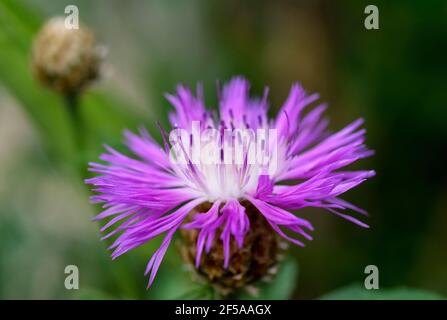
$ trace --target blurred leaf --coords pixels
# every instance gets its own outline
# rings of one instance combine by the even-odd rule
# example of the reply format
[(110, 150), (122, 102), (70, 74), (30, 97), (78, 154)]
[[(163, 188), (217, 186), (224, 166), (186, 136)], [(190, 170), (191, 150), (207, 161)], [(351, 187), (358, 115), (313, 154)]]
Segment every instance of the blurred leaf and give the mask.
[(289, 299), (294, 291), (298, 276), (299, 270), (298, 264), (296, 260), (289, 258), (284, 261), (279, 267), (278, 272), (271, 282), (267, 283), (263, 283), (258, 285), (259, 293), (255, 296), (244, 293), (240, 294), (238, 298), (241, 299), (247, 299), (276, 300)]
[[(161, 268), (157, 274), (157, 278), (152, 286), (148, 291), (149, 299), (178, 299), (184, 296), (193, 294), (198, 296), (193, 299), (200, 299), (200, 296), (205, 294), (205, 289), (203, 293), (200, 293), (201, 288), (191, 280), (190, 274), (186, 270), (182, 269), (182, 263), (179, 258), (177, 264), (173, 264), (168, 261), (163, 261), (167, 264)], [(143, 281), (148, 281), (146, 277)], [(186, 299), (192, 299), (194, 298), (189, 298), (183, 297)]]
[(182, 299), (191, 300), (218, 300), (219, 298), (217, 294), (213, 288), (209, 286), (205, 285), (201, 285), (194, 288), (181, 295), (176, 297), (176, 299), (177, 299), (184, 300)]
[(80, 288), (78, 292), (74, 295), (74, 299), (87, 300), (106, 300), (117, 299), (112, 296), (106, 293), (96, 289), (91, 288), (87, 288), (83, 289)]
[(420, 289), (408, 288), (403, 287), (399, 288), (393, 288), (370, 290), (365, 289), (363, 285), (359, 283), (356, 283), (349, 286), (336, 290), (321, 297), (320, 299), (327, 300), (440, 300), (444, 298), (436, 293)]

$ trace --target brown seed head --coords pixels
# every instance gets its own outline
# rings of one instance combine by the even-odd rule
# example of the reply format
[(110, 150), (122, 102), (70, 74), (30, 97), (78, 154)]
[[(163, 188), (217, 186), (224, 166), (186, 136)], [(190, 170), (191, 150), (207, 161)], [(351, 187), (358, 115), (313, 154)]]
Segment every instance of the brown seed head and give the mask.
[(87, 84), (98, 77), (102, 56), (93, 34), (89, 29), (81, 25), (78, 29), (66, 29), (64, 17), (56, 17), (49, 20), (41, 29), (34, 40), (31, 59), (33, 72), (37, 79), (42, 83), (62, 94), (68, 94), (77, 93), (83, 89)]
[[(246, 209), (246, 213), (250, 221), (250, 228), (245, 237), (243, 247), (239, 248), (235, 240), (231, 237), (230, 250), (230, 262), (228, 268), (224, 269), (224, 258), (222, 241), (219, 239), (220, 229), (216, 234), (211, 250), (208, 254), (204, 252), (198, 270), (194, 266), (196, 254), (196, 246), (198, 235), (198, 230), (181, 230), (181, 242), (180, 247), (183, 258), (191, 265), (199, 276), (214, 287), (222, 294), (228, 294), (239, 288), (246, 287), (271, 273), (275, 268), (280, 252), (280, 243), (276, 233), (258, 210), (248, 202), (245, 201), (241, 203)], [(196, 212), (206, 212), (211, 206), (208, 202), (194, 209), (191, 215)]]

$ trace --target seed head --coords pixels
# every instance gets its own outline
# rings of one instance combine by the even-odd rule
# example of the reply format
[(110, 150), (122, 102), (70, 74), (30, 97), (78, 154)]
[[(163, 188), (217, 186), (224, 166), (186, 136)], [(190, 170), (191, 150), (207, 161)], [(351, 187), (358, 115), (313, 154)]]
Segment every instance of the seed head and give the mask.
[(32, 69), (35, 76), (41, 83), (63, 94), (71, 94), (80, 92), (85, 86), (98, 77), (102, 56), (100, 48), (97, 44), (93, 33), (86, 27), (81, 25), (78, 29), (67, 29), (63, 17), (56, 17), (51, 19), (44, 25), (35, 38), (32, 49)]
[[(224, 295), (231, 293), (240, 288), (245, 288), (258, 280), (268, 276), (275, 269), (281, 252), (280, 247), (280, 240), (275, 232), (260, 212), (252, 205), (247, 200), (242, 203), (245, 209), (250, 222), (250, 228), (247, 233), (242, 247), (238, 246), (233, 237), (230, 242), (230, 251), (231, 253), (228, 267), (224, 268), (224, 251), (222, 241), (218, 238), (213, 240), (213, 243), (208, 253), (201, 256), (200, 265), (194, 267), (197, 250), (197, 241), (199, 233), (197, 229), (184, 229), (180, 231), (181, 237), (180, 248), (183, 259), (194, 269), (196, 274), (200, 280), (210, 284), (220, 293)], [(210, 208), (212, 204), (206, 203), (194, 209), (191, 213), (191, 216), (199, 212), (207, 212)]]

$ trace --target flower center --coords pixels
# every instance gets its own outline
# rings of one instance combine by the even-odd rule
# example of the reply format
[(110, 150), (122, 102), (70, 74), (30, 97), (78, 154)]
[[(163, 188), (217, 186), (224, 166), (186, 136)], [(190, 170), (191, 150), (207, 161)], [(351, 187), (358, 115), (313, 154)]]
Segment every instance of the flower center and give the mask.
[(276, 130), (266, 126), (255, 130), (248, 128), (228, 129), (223, 123), (218, 130), (211, 125), (206, 129), (202, 128), (200, 122), (196, 125), (193, 121), (192, 130), (178, 129), (172, 131), (169, 137), (171, 144), (170, 158), (173, 163), (177, 174), (182, 177), (186, 184), (206, 197), (211, 202), (218, 200), (224, 201), (243, 197), (246, 193), (255, 191), (260, 175), (268, 175), (273, 176), (277, 171), (278, 159), (283, 160), (286, 149), (278, 146)]
[[(239, 288), (245, 287), (262, 278), (274, 273), (280, 252), (280, 242), (275, 232), (263, 216), (253, 205), (246, 201), (240, 203), (245, 207), (250, 223), (250, 228), (245, 236), (243, 246), (240, 248), (232, 237), (230, 244), (230, 250), (231, 254), (230, 261), (228, 268), (224, 268), (224, 251), (222, 242), (217, 235), (214, 238), (213, 244), (208, 254), (203, 254), (198, 268), (193, 267), (196, 257), (196, 247), (199, 230), (195, 229), (181, 229), (181, 243), (180, 248), (182, 256), (187, 263), (192, 266), (198, 276), (210, 283), (222, 294), (228, 294)], [(211, 203), (205, 203), (194, 209), (190, 214), (190, 217), (197, 212), (206, 212), (211, 207)]]

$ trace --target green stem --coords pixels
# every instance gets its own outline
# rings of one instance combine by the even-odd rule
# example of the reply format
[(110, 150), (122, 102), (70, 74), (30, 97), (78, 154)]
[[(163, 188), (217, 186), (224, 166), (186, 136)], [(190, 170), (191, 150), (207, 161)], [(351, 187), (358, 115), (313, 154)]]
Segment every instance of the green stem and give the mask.
[(76, 153), (75, 165), (82, 179), (86, 178), (86, 171), (84, 167), (83, 158), (84, 153), (83, 134), (82, 118), (80, 112), (79, 93), (67, 93), (65, 96), (65, 104), (69, 113), (72, 126), (72, 130), (73, 134)]
[(79, 97), (77, 93), (69, 93), (65, 95), (65, 101), (68, 111), (70, 115), (73, 127), (76, 144), (76, 146), (78, 149), (82, 146), (80, 142), (82, 141), (80, 126), (81, 122), (79, 107)]

